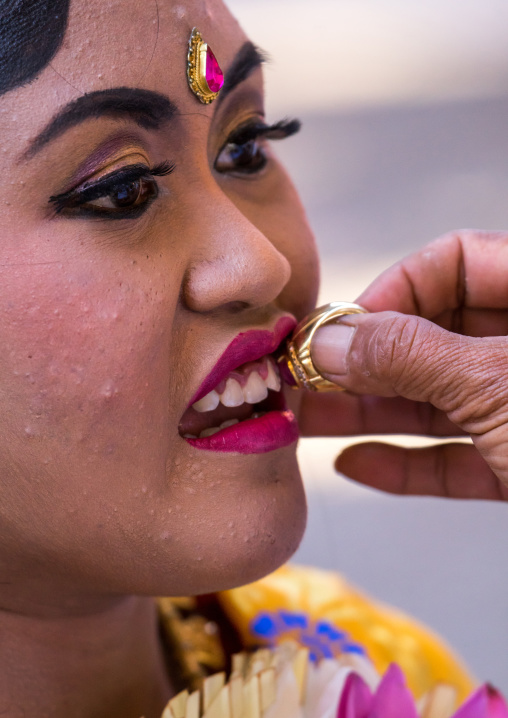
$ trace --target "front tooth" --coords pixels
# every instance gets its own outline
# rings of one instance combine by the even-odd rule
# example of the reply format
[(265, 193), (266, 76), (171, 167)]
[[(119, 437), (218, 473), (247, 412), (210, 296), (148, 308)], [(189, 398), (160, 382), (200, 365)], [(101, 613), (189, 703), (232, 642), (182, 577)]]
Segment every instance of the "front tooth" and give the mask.
[(220, 427), (211, 427), (206, 429), (205, 429), (200, 432), (199, 438), (205, 438), (213, 435), (219, 432), (220, 431)]
[(220, 396), (220, 400), (223, 405), (229, 407), (238, 407), (244, 403), (244, 395), (241, 387), (238, 381), (231, 377), (229, 377), (226, 382), (225, 390)]
[(249, 376), (245, 385), (243, 388), (244, 401), (250, 404), (254, 404), (264, 400), (268, 394), (268, 390), (264, 381), (256, 371), (252, 371)]
[(212, 411), (218, 407), (219, 401), (219, 395), (214, 389), (206, 395), (192, 405), (192, 406), (197, 412), (202, 413)]
[(276, 372), (274, 367), (271, 361), (268, 361), (268, 372), (265, 381), (266, 386), (270, 389), (276, 392), (279, 392), (281, 388), (281, 382), (279, 377)]
[(227, 420), (221, 423), (220, 425), (220, 429), (224, 429), (235, 425), (239, 423), (239, 419), (230, 419), (232, 420)]

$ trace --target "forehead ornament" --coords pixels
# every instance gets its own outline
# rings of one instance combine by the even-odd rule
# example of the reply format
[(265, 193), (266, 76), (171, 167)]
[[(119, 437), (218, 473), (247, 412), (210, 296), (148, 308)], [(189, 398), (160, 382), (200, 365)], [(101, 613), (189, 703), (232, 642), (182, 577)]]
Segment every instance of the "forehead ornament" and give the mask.
[(201, 34), (195, 27), (192, 31), (189, 43), (187, 69), (187, 76), (190, 88), (199, 100), (204, 104), (208, 104), (212, 102), (217, 98), (218, 94), (224, 83), (224, 78), (223, 73), (209, 45), (203, 41)]

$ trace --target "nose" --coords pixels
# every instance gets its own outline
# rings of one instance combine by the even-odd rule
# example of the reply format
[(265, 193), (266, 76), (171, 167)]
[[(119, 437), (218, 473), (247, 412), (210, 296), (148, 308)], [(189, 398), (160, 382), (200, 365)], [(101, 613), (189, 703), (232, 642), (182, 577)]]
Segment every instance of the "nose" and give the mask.
[(221, 309), (235, 310), (259, 307), (274, 302), (290, 279), (291, 271), (289, 261), (253, 223), (220, 191), (206, 197), (206, 206), (200, 203), (193, 217), (194, 237), (192, 243), (192, 252), (184, 279), (183, 296), (186, 307), (197, 312), (208, 312)]

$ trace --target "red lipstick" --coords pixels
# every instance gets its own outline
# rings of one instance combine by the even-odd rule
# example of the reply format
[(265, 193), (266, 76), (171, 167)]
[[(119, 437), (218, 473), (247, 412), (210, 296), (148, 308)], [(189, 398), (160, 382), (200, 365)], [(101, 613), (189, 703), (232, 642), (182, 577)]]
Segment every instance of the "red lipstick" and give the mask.
[(246, 420), (206, 438), (186, 439), (187, 442), (196, 448), (212, 451), (247, 454), (256, 453), (266, 453), (292, 444), (299, 439), (299, 431), (296, 417), (288, 408), (283, 411), (271, 411), (259, 418)]
[[(248, 454), (253, 453), (266, 453), (289, 445), (297, 441), (299, 435), (297, 422), (293, 413), (287, 408), (283, 393), (275, 390), (268, 392), (269, 396), (258, 405), (244, 403), (237, 409), (228, 409), (222, 406), (207, 413), (208, 420), (213, 421), (223, 410), (232, 414), (226, 418), (233, 418), (239, 422), (218, 430), (211, 435), (202, 437), (184, 436), (185, 440), (196, 449), (212, 451)], [(232, 341), (194, 395), (189, 403), (186, 413), (191, 412), (195, 420), (199, 416), (191, 406), (198, 401), (225, 381), (230, 373), (251, 362), (257, 362), (267, 355), (274, 353), (288, 334), (294, 329), (296, 322), (293, 317), (282, 317), (277, 323), (273, 331), (265, 330), (252, 330), (241, 333)], [(255, 411), (254, 416), (246, 416), (247, 410)]]
[(291, 317), (283, 317), (277, 323), (273, 331), (263, 330), (252, 330), (239, 334), (230, 344), (224, 352), (210, 373), (205, 379), (189, 403), (189, 407), (204, 396), (226, 378), (231, 371), (250, 361), (255, 361), (266, 355), (274, 352), (279, 346), (283, 340), (296, 327), (296, 321)]

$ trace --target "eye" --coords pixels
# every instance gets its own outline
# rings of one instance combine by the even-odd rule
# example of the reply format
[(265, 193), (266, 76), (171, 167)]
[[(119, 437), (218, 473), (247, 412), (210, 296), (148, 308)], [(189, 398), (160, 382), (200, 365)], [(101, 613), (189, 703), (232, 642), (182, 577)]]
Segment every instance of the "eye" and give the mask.
[(266, 150), (266, 140), (283, 139), (292, 135), (299, 131), (301, 123), (297, 120), (283, 120), (272, 125), (268, 125), (257, 120), (242, 125), (231, 133), (218, 155), (214, 166), (216, 171), (222, 173), (230, 173), (244, 175), (257, 173), (262, 171), (268, 162), (268, 156)]
[(215, 165), (215, 170), (222, 173), (233, 172), (248, 174), (252, 174), (260, 171), (266, 166), (267, 158), (265, 151), (258, 140), (251, 139), (243, 143), (228, 142), (223, 148), (217, 158)]
[(138, 179), (126, 182), (118, 182), (107, 195), (85, 203), (79, 206), (86, 207), (92, 207), (114, 209), (120, 209), (133, 208), (146, 203), (154, 199), (158, 194), (158, 185), (152, 177), (142, 177)]
[(174, 165), (165, 162), (153, 168), (141, 164), (137, 164), (122, 168), (93, 182), (87, 182), (73, 190), (51, 197), (49, 201), (53, 204), (56, 213), (68, 217), (98, 217), (112, 219), (138, 218), (159, 195), (159, 187), (154, 177), (169, 175), (174, 169)]

